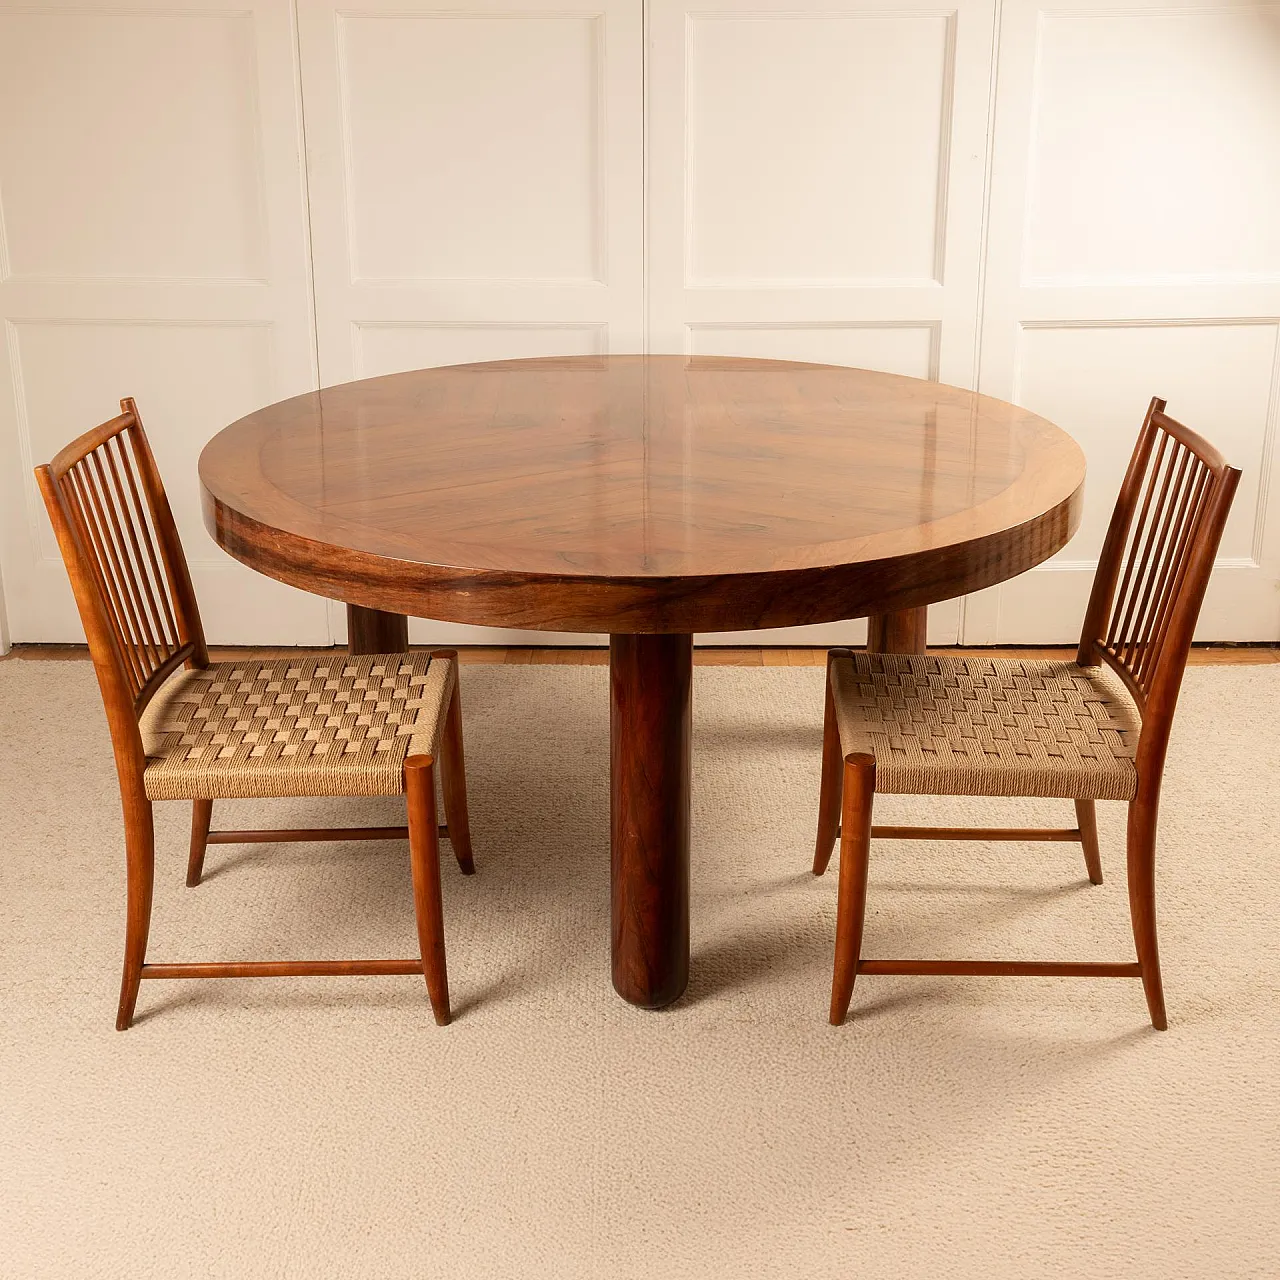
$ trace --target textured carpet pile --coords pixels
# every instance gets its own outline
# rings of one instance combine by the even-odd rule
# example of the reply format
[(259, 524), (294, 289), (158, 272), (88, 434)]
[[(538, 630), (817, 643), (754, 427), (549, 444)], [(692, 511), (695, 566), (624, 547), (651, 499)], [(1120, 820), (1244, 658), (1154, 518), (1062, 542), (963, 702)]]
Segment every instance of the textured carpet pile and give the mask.
[[(0, 663), (0, 1272), (6, 1277), (770, 1277), (1271, 1277), (1280, 1266), (1280, 666), (1192, 669), (1169, 759), (1157, 878), (1170, 1031), (1152, 1032), (1137, 981), (860, 978), (846, 1027), (826, 1025), (837, 876), (810, 876), (822, 705), (821, 669), (701, 668), (696, 671), (692, 978), (686, 997), (663, 1013), (635, 1011), (613, 995), (608, 976), (607, 672), (601, 667), (465, 667), (461, 673), (477, 876), (464, 880), (445, 849), (445, 908), (455, 1025), (436, 1028), (421, 980), (406, 978), (144, 983), (133, 1030), (112, 1029), (124, 926), (121, 826), (109, 741), (88, 663)], [(151, 960), (415, 955), (407, 848), (402, 844), (212, 847), (201, 887), (184, 888), (188, 806), (160, 805)], [(1090, 888), (1075, 845), (880, 843), (873, 849), (866, 955), (1130, 959), (1121, 805), (1099, 804), (1106, 884)], [(887, 799), (881, 820), (1068, 825), (1069, 803)], [(395, 802), (220, 802), (215, 826), (397, 822)]]

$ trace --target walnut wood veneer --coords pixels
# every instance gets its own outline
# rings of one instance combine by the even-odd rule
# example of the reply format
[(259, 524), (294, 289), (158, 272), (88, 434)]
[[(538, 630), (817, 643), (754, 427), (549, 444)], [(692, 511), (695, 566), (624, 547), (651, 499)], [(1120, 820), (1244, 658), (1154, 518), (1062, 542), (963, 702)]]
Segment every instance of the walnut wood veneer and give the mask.
[(881, 648), (922, 649), (926, 606), (997, 583), (1037, 565), (1067, 543), (1079, 522), (1085, 465), (1081, 451), (1063, 431), (1024, 409), (936, 383), (840, 367), (736, 359), (626, 356), (511, 361), (419, 371), (340, 385), (273, 405), (232, 424), (210, 442), (199, 461), (207, 525), (221, 547), (264, 574), (350, 605), (352, 647), (404, 639), (395, 615), (415, 615), (462, 623), (611, 634), (614, 983), (633, 1004), (658, 1007), (679, 997), (687, 980), (690, 635), (872, 616), (872, 644)]

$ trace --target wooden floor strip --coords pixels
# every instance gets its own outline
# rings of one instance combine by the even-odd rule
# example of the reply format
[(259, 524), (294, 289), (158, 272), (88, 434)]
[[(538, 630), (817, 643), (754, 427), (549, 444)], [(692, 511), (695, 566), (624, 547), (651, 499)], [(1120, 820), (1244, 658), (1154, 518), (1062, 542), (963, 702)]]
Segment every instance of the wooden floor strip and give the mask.
[[(473, 646), (458, 648), (460, 661), (465, 664), (571, 665), (608, 665), (607, 647), (545, 646), (541, 647)], [(827, 650), (823, 647), (779, 647), (705, 646), (694, 649), (695, 666), (771, 666), (820, 667), (825, 664)], [(1280, 662), (1280, 644), (1265, 643), (1196, 646), (1191, 652), (1190, 665), (1267, 665)], [(1066, 661), (1074, 657), (1075, 647), (1030, 647), (964, 649), (953, 647), (937, 648), (937, 652), (953, 656), (969, 655), (998, 658), (1036, 658)], [(18, 644), (1, 661), (89, 661), (86, 645)], [(214, 661), (259, 660), (334, 652), (341, 648), (265, 648), (212, 646), (209, 653)]]

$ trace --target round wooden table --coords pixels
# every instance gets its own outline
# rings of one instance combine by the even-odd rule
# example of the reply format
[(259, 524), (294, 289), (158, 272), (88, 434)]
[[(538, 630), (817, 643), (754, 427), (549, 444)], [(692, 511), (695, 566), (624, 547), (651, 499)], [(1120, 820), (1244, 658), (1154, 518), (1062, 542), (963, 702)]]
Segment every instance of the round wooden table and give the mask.
[(206, 522), (217, 543), (242, 562), (283, 582), (348, 603), (352, 652), (400, 651), (407, 647), (407, 615), (506, 627), (610, 633), (613, 983), (636, 1005), (660, 1008), (683, 993), (688, 975), (692, 633), (767, 628), (869, 616), (871, 648), (922, 652), (926, 605), (998, 583), (1035, 566), (1066, 544), (1079, 522), (1085, 466), (1081, 450), (1063, 431), (1026, 410), (946, 385), (848, 368), (741, 359), (622, 356), (513, 361), (417, 371), (331, 387), (267, 407), (225, 428), (199, 459)]

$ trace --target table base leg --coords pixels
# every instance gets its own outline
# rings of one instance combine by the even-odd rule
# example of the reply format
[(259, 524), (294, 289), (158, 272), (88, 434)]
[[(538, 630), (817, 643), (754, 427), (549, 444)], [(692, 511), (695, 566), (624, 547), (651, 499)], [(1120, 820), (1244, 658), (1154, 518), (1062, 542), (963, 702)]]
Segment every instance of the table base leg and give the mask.
[(692, 636), (691, 635), (613, 635), (610, 646), (611, 726), (612, 975), (615, 990), (633, 1005), (656, 1009), (677, 1000), (687, 986), (689, 963), (690, 773)]
[(408, 618), (403, 615), (347, 604), (348, 630), (348, 650), (351, 655), (361, 655), (387, 653), (402, 653), (408, 651)]
[(872, 615), (868, 620), (867, 652), (876, 653), (923, 654), (926, 650), (927, 606), (880, 615)]

